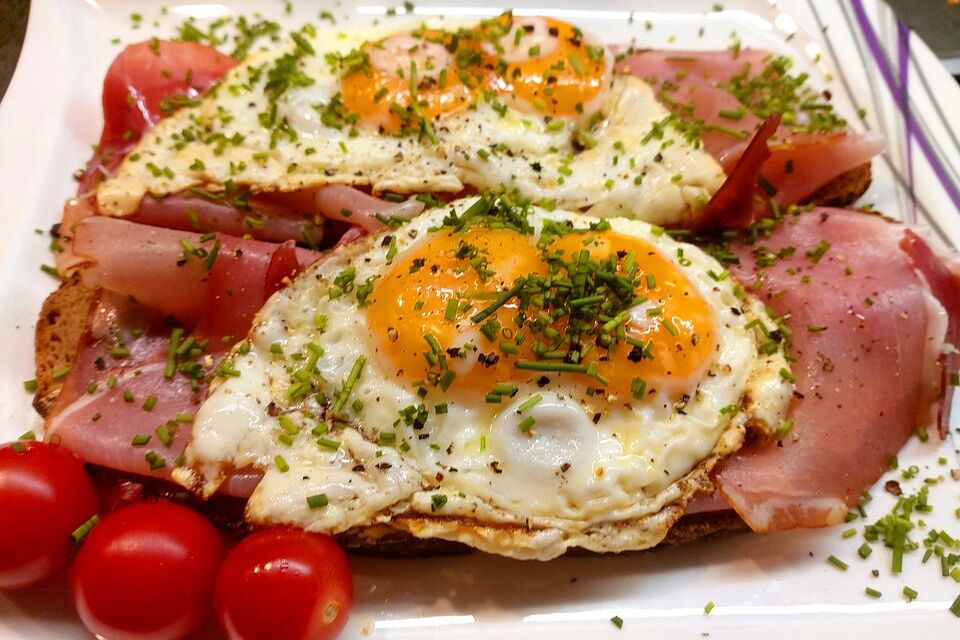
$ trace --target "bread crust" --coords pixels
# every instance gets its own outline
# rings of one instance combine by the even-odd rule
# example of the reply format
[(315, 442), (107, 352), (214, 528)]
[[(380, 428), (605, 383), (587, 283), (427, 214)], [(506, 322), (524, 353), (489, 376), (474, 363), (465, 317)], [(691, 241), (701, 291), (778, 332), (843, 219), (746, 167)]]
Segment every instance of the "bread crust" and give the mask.
[(44, 418), (52, 411), (63, 385), (63, 372), (73, 365), (80, 340), (84, 332), (90, 308), (97, 298), (97, 292), (83, 285), (77, 275), (63, 283), (45, 299), (38, 318), (35, 331), (35, 351), (37, 388), (32, 405)]
[(803, 199), (802, 204), (810, 204), (820, 206), (841, 207), (848, 207), (858, 200), (868, 189), (872, 181), (872, 165), (869, 161), (842, 174), (810, 195)]

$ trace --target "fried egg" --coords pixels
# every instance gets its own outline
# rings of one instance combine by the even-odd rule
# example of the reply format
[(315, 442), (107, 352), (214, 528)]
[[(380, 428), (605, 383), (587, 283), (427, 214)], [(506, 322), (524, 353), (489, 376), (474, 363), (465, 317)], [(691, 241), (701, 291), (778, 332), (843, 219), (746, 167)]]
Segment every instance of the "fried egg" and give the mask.
[(258, 314), (247, 340), (234, 349), (222, 377), (198, 412), (184, 464), (173, 475), (181, 484), (210, 496), (235, 469), (254, 467), (265, 474), (247, 504), (246, 517), (253, 525), (287, 524), (334, 535), (383, 525), (422, 537), (460, 541), (487, 552), (521, 558), (550, 559), (575, 546), (605, 552), (656, 546), (697, 490), (709, 490), (708, 473), (717, 460), (739, 448), (748, 427), (769, 435), (781, 427), (792, 392), (788, 365), (764, 306), (744, 293), (714, 258), (646, 223), (617, 217), (607, 221), (487, 194), (431, 210), (410, 222), (340, 248), (302, 273), (289, 287), (275, 294)]
[(382, 27), (347, 32), (306, 28), (285, 45), (250, 56), (195, 105), (184, 107), (159, 123), (125, 159), (115, 177), (98, 186), (99, 211), (117, 216), (134, 212), (145, 193), (159, 196), (197, 186), (213, 191), (244, 186), (256, 192), (290, 191), (330, 184), (358, 185), (379, 193), (458, 193), (465, 190), (516, 189), (527, 198), (596, 215), (624, 215), (660, 224), (680, 224), (690, 221), (725, 179), (723, 169), (700, 146), (698, 137), (674, 129), (674, 120), (645, 81), (612, 73), (612, 54), (595, 39), (566, 22), (550, 18), (516, 18), (508, 15), (467, 26), (441, 22), (404, 28)]

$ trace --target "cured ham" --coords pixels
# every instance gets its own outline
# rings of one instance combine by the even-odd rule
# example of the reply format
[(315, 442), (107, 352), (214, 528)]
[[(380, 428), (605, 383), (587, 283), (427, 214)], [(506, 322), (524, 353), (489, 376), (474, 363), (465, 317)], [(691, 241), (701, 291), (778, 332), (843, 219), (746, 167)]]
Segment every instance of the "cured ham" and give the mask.
[(162, 198), (146, 197), (141, 201), (138, 211), (125, 219), (135, 222), (164, 228), (203, 233), (214, 231), (238, 237), (250, 237), (257, 240), (276, 242), (291, 240), (300, 244), (315, 245), (321, 241), (323, 229), (314, 223), (313, 217), (270, 203), (258, 201), (249, 202), (242, 208), (224, 200), (217, 200), (186, 193), (172, 195)]
[(698, 221), (698, 227), (706, 229), (721, 226), (742, 227), (751, 221), (755, 207), (754, 198), (758, 176), (767, 160), (772, 156), (767, 143), (778, 127), (781, 119), (780, 114), (775, 114), (764, 122), (736, 163), (730, 170), (727, 179), (703, 209), (702, 217)]
[[(951, 264), (936, 254), (924, 240), (911, 229), (907, 229), (901, 242), (901, 248), (908, 256), (914, 269), (923, 276), (934, 295), (944, 306), (948, 313), (947, 340), (954, 346), (960, 345), (960, 277), (957, 264)], [(955, 350), (942, 354), (940, 361), (942, 394), (939, 399), (937, 421), (941, 437), (947, 437), (953, 394), (957, 385), (956, 377), (960, 368), (960, 354)]]
[(423, 211), (424, 204), (414, 199), (394, 203), (377, 198), (352, 187), (341, 185), (328, 185), (294, 192), (272, 194), (271, 199), (275, 202), (283, 203), (299, 210), (313, 212), (330, 220), (348, 223), (360, 227), (366, 232), (374, 231), (383, 227), (385, 219), (396, 218), (408, 219)]
[[(74, 242), (76, 253), (91, 263), (80, 272), (85, 285), (91, 288), (101, 287), (131, 296), (147, 307), (173, 316), (186, 325), (195, 325), (209, 305), (220, 305), (228, 294), (232, 301), (231, 316), (249, 321), (267, 297), (266, 280), (271, 258), (279, 245), (251, 240), (243, 240), (221, 234), (206, 235), (153, 227), (113, 218), (94, 216), (77, 225)], [(295, 249), (298, 265), (305, 266), (319, 257), (318, 253), (305, 249)], [(224, 335), (242, 335), (233, 330)], [(240, 320), (230, 320), (231, 327)]]
[[(765, 194), (781, 206), (796, 204), (839, 176), (867, 162), (882, 150), (882, 140), (874, 136), (855, 134), (847, 131), (842, 121), (831, 116), (822, 123), (812, 124), (811, 119), (831, 112), (820, 107), (829, 104), (818, 95), (807, 96), (813, 101), (806, 110), (796, 87), (790, 79), (783, 82), (781, 88), (785, 95), (774, 95), (767, 105), (746, 105), (739, 99), (751, 94), (749, 82), (766, 73), (765, 85), (788, 77), (789, 67), (767, 51), (730, 49), (723, 51), (622, 51), (616, 69), (648, 80), (657, 91), (658, 98), (680, 119), (699, 129), (705, 149), (719, 161), (729, 173), (764, 119), (776, 112), (784, 112), (784, 120), (770, 144), (771, 156), (763, 165), (761, 174), (765, 180)], [(764, 203), (756, 213), (762, 214), (768, 211)]]
[[(175, 335), (160, 314), (135, 303), (125, 296), (101, 290), (90, 310), (73, 365), (45, 426), (45, 439), (58, 442), (92, 463), (142, 474), (167, 477), (175, 457), (182, 451), (189, 436), (191, 416), (205, 395), (207, 367), (200, 363), (199, 356), (221, 353), (227, 345), (213, 340), (196, 352), (185, 349), (183, 355), (171, 357), (171, 335)], [(174, 365), (196, 362), (200, 369), (167, 369), (171, 358)]]
[[(792, 364), (797, 393), (788, 415), (793, 427), (777, 444), (753, 442), (719, 465), (714, 481), (727, 500), (753, 530), (764, 531), (834, 525), (844, 521), (848, 507), (857, 503), (863, 491), (875, 482), (919, 424), (928, 423), (931, 401), (940, 395), (936, 363), (942, 351), (948, 316), (914, 268), (909, 255), (900, 249), (906, 229), (877, 215), (834, 209), (818, 209), (795, 218), (791, 216), (768, 236), (752, 244), (739, 244), (731, 247), (740, 260), (730, 271), (780, 316), (789, 330), (790, 352), (797, 360)], [(948, 303), (955, 322), (956, 297)]]
[(104, 126), (98, 146), (81, 179), (78, 194), (89, 193), (104, 174), (111, 174), (125, 155), (147, 130), (151, 128), (163, 117), (184, 104), (189, 104), (221, 79), (226, 72), (236, 65), (236, 61), (215, 49), (195, 42), (154, 40), (127, 46), (114, 60), (105, 76), (102, 97)]

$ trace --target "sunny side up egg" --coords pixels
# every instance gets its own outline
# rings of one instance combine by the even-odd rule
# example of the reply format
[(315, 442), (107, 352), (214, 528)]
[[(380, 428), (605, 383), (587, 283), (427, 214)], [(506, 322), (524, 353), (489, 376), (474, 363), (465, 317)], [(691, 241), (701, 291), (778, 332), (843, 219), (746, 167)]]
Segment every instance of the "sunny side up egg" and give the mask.
[(747, 427), (771, 434), (780, 427), (792, 392), (782, 348), (770, 349), (767, 334), (775, 325), (758, 301), (746, 297), (712, 257), (648, 224), (619, 218), (603, 221), (573, 213), (547, 210), (488, 195), (459, 201), (342, 248), (308, 269), (260, 310), (248, 339), (233, 351), (229, 370), (197, 414), (192, 440), (174, 477), (186, 486), (210, 496), (235, 468), (257, 467), (265, 475), (248, 502), (246, 518), (255, 525), (283, 523), (334, 534), (385, 525), (420, 537), (456, 540), (488, 552), (521, 558), (550, 559), (575, 546), (604, 552), (643, 549), (659, 543), (697, 489), (709, 489), (708, 472), (719, 458), (740, 448)]
[(119, 215), (131, 214), (146, 193), (159, 196), (197, 186), (218, 192), (228, 185), (257, 192), (292, 191), (328, 184), (360, 185), (376, 193), (459, 193), (470, 187), (478, 191), (515, 189), (528, 198), (599, 216), (625, 215), (664, 225), (689, 223), (726, 178), (722, 169), (700, 146), (698, 137), (675, 129), (675, 120), (642, 79), (612, 74), (613, 55), (595, 39), (569, 24), (552, 18), (503, 17), (458, 27), (444, 22), (351, 31), (304, 28), (287, 44), (251, 55), (196, 105), (183, 108), (159, 123), (123, 162), (116, 176), (100, 185), (97, 196), (100, 213)]

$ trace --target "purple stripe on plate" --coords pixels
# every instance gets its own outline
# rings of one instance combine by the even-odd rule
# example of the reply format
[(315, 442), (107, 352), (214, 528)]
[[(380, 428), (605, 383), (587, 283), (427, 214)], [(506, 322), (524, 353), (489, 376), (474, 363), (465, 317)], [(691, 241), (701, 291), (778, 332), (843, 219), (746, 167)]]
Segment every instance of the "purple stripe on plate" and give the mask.
[(905, 125), (905, 146), (907, 165), (907, 176), (911, 207), (909, 221), (915, 223), (917, 219), (917, 203), (915, 189), (913, 162), (913, 150), (912, 139), (915, 134), (915, 124), (913, 115), (909, 105), (908, 89), (909, 85), (909, 77), (910, 27), (898, 19), (897, 24), (897, 62), (900, 78), (900, 89), (897, 96), (897, 103), (900, 110), (904, 115)]
[[(850, 0), (857, 21), (868, 48), (891, 94), (897, 99), (901, 93), (900, 85), (894, 77), (891, 66), (878, 36), (865, 11), (862, 0)], [(908, 126), (907, 131), (917, 142), (935, 174), (943, 186), (955, 208), (960, 212), (960, 189), (951, 179), (940, 157), (935, 153), (929, 140), (925, 134), (915, 126)], [(898, 105), (906, 119), (910, 110), (908, 101), (903, 105)], [(907, 125), (915, 125), (910, 118)], [(906, 89), (902, 93), (906, 97)]]

